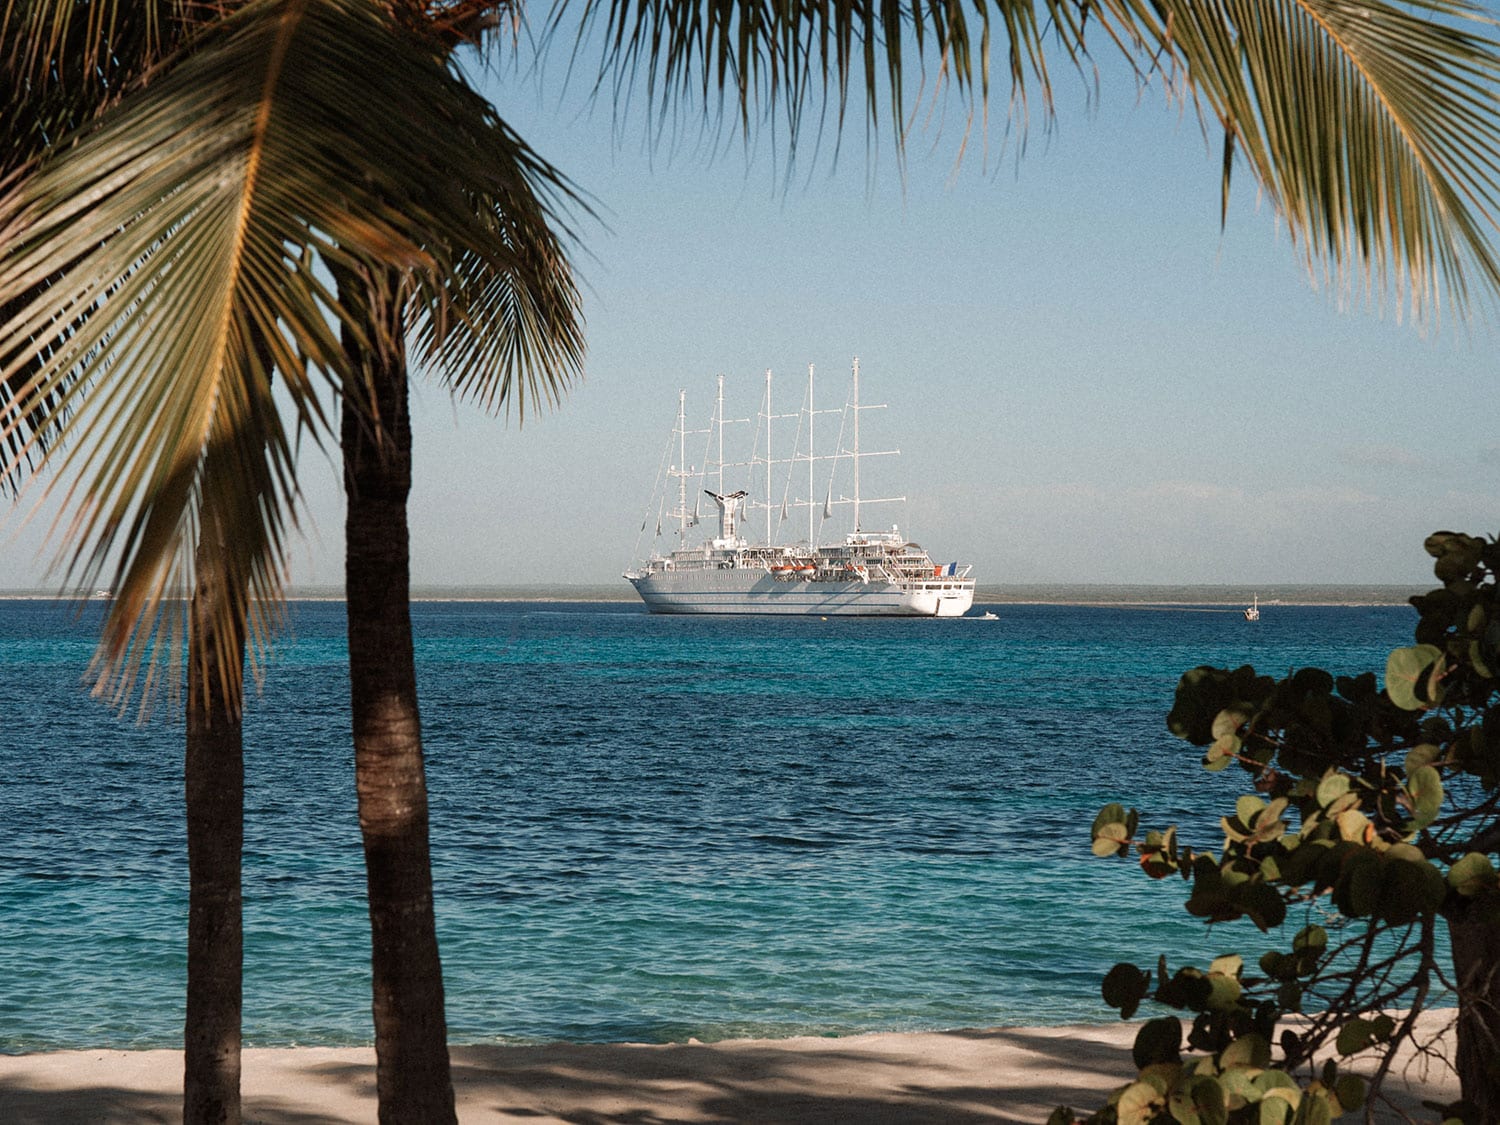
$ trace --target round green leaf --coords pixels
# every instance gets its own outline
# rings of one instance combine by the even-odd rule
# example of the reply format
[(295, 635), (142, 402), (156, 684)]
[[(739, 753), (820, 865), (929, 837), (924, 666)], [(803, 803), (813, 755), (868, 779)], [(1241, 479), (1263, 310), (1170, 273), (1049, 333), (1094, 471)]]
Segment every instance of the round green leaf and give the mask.
[(1381, 918), (1393, 925), (1405, 925), (1415, 921), (1423, 915), (1437, 910), (1446, 895), (1447, 887), (1442, 875), (1418, 853), (1419, 858), (1415, 860), (1385, 857), (1382, 862), (1383, 880), (1378, 909)]
[(1211, 733), (1216, 740), (1228, 735), (1236, 734), (1241, 726), (1246, 722), (1248, 716), (1240, 710), (1226, 709), (1219, 712), (1215, 717), (1212, 724)]
[(1310, 1096), (1303, 1099), (1292, 1119), (1294, 1125), (1331, 1125), (1332, 1117), (1332, 1111), (1328, 1102), (1325, 1098)]
[(1128, 851), (1129, 838), (1126, 826), (1120, 823), (1110, 823), (1096, 829), (1091, 846), (1092, 853), (1101, 857), (1123, 854)]
[(1122, 1092), (1116, 1106), (1117, 1120), (1120, 1125), (1148, 1125), (1165, 1106), (1165, 1097), (1147, 1082), (1134, 1082)]
[(1350, 788), (1350, 777), (1346, 774), (1330, 771), (1319, 781), (1316, 791), (1316, 798), (1320, 807), (1326, 808), (1348, 793)]
[(1209, 771), (1216, 772), (1225, 768), (1242, 749), (1243, 744), (1239, 736), (1232, 733), (1216, 739), (1205, 753), (1202, 763)]
[(1244, 1067), (1262, 1069), (1269, 1065), (1271, 1054), (1270, 1043), (1262, 1036), (1253, 1033), (1242, 1035), (1224, 1049), (1220, 1057), (1221, 1068)]
[(1145, 1022), (1138, 1032), (1132, 1050), (1132, 1057), (1139, 1070), (1158, 1063), (1172, 1063), (1180, 1061), (1182, 1030), (1180, 1021), (1174, 1017), (1162, 1017)]
[(1149, 994), (1151, 983), (1151, 975), (1128, 963), (1121, 963), (1115, 965), (1106, 975), (1102, 983), (1102, 996), (1107, 1004), (1120, 1011), (1122, 1019), (1130, 1019), (1138, 1008), (1140, 1001)]
[(1279, 1096), (1273, 1097), (1267, 1097), (1260, 1102), (1257, 1125), (1288, 1125), (1294, 1114), (1295, 1110), (1292, 1104)]
[(1217, 1076), (1224, 1091), (1227, 1108), (1232, 1111), (1243, 1109), (1247, 1105), (1261, 1101), (1261, 1090), (1255, 1086), (1252, 1070), (1242, 1067), (1226, 1067)]
[(1259, 797), (1252, 794), (1244, 794), (1237, 799), (1235, 817), (1248, 828), (1253, 824), (1257, 813), (1266, 807), (1266, 802)]
[(1494, 674), (1484, 656), (1484, 648), (1479, 640), (1471, 640), (1467, 647), (1468, 659), (1474, 670), (1480, 676), (1486, 678), (1492, 678)]
[(1394, 1030), (1394, 1021), (1387, 1016), (1381, 1016), (1373, 1019), (1353, 1018), (1341, 1028), (1336, 1039), (1336, 1048), (1341, 1055), (1351, 1055), (1364, 1050), (1376, 1043), (1386, 1040)]
[(1427, 685), (1423, 682), (1433, 667), (1442, 657), (1442, 651), (1434, 645), (1424, 644), (1394, 649), (1389, 656), (1386, 669), (1386, 693), (1395, 705), (1406, 710), (1420, 710), (1430, 705), (1424, 694)]
[(1372, 826), (1368, 817), (1359, 809), (1351, 809), (1338, 815), (1337, 824), (1341, 838), (1346, 841), (1358, 844), (1367, 844), (1372, 836)]
[(1284, 901), (1275, 889), (1263, 882), (1246, 882), (1234, 890), (1233, 903), (1263, 932), (1280, 925), (1285, 918), (1286, 906)]
[(1207, 1006), (1210, 1010), (1225, 1011), (1232, 1009), (1238, 1002), (1242, 994), (1242, 987), (1238, 978), (1218, 973), (1210, 973), (1207, 978), (1210, 989)]
[(1367, 850), (1362, 850), (1350, 856), (1347, 867), (1334, 892), (1335, 903), (1343, 913), (1351, 917), (1367, 917), (1373, 914), (1379, 906), (1382, 877), (1381, 866), (1377, 856)]
[(1293, 950), (1314, 949), (1321, 951), (1327, 947), (1328, 935), (1326, 929), (1318, 924), (1305, 927), (1296, 934), (1293, 941)]
[(1243, 968), (1243, 958), (1237, 954), (1230, 954), (1218, 957), (1211, 962), (1209, 969), (1210, 973), (1218, 973), (1238, 978)]
[(1459, 894), (1470, 897), (1500, 885), (1500, 878), (1487, 855), (1472, 851), (1453, 864), (1447, 875), (1447, 881)]
[(1092, 827), (1093, 834), (1097, 834), (1104, 825), (1116, 823), (1123, 824), (1127, 821), (1127, 812), (1123, 805), (1116, 802), (1111, 802), (1103, 807), (1095, 817)]
[(1413, 814), (1413, 827), (1419, 829), (1430, 825), (1437, 817), (1441, 809), (1444, 793), (1443, 783), (1439, 771), (1431, 765), (1423, 765), (1410, 772), (1407, 783), (1407, 791), (1411, 798)]
[(1361, 1108), (1365, 1101), (1366, 1089), (1364, 1080), (1358, 1076), (1345, 1074), (1339, 1077), (1334, 1085), (1334, 1093), (1344, 1112), (1350, 1112)]
[(1409, 775), (1423, 766), (1429, 765), (1439, 759), (1442, 755), (1441, 748), (1431, 743), (1422, 743), (1409, 750), (1404, 760), (1404, 768)]
[(1188, 1102), (1196, 1113), (1197, 1119), (1205, 1125), (1226, 1125), (1227, 1121), (1226, 1099), (1224, 1089), (1213, 1076), (1201, 1076), (1192, 1080), (1188, 1093)]
[(1282, 1095), (1295, 1105), (1301, 1095), (1301, 1090), (1294, 1079), (1284, 1071), (1276, 1069), (1267, 1069), (1255, 1078), (1255, 1085), (1268, 1095), (1274, 1090), (1283, 1090)]

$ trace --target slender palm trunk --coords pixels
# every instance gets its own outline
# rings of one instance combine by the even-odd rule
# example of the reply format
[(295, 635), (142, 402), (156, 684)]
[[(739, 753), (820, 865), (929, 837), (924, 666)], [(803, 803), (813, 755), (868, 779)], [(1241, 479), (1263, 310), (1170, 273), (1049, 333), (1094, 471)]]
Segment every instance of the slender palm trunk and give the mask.
[[(375, 355), (361, 350), (345, 331), (345, 344), (364, 383), (346, 392), (341, 425), (347, 502), (346, 587), (352, 710), (359, 816), (364, 845), (372, 937), (373, 1002), (380, 1121), (385, 1125), (442, 1125), (456, 1121), (447, 1047), (442, 978), (435, 928), (429, 846), (428, 811), (409, 608), (407, 500), (411, 476), (411, 440), (398, 282), (388, 276), (354, 297), (353, 307), (364, 308), (372, 339), (386, 342)], [(341, 300), (350, 298), (349, 285), (341, 282)]]
[(1500, 926), (1486, 916), (1485, 904), (1467, 899), (1448, 916), (1452, 953), (1459, 996), (1459, 1013), (1455, 1067), (1459, 1075), (1463, 1099), (1473, 1107), (1478, 1121), (1500, 1122)]
[(219, 562), (221, 544), (208, 526), (198, 550), (198, 578), (190, 609), (185, 774), (188, 855), (190, 873), (186, 1012), (184, 1036), (184, 1125), (238, 1125), (241, 1120), (240, 1087), (243, 935), (241, 874), (244, 784), (242, 734), (243, 672), (245, 633), (242, 613), (231, 637), (221, 637), (216, 623), (221, 606), (231, 595)]

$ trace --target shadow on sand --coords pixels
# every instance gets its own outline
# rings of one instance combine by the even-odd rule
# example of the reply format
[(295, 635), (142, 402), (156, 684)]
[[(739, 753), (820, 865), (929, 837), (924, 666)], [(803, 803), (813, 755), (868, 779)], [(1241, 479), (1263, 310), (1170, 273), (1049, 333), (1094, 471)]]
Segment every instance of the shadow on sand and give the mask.
[[(1056, 1104), (1095, 1109), (1132, 1072), (1128, 1051), (1134, 1028), (1118, 1025), (1101, 1028), (1002, 1029), (711, 1044), (621, 1045), (463, 1046), (451, 1051), (460, 1122), (568, 1123), (572, 1125), (835, 1125), (1005, 1125), (1042, 1122)], [(94, 1051), (0, 1058), (0, 1121), (10, 1125), (180, 1123), (181, 1053)], [(244, 1056), (244, 1119), (255, 1125), (339, 1125), (376, 1120), (373, 1053), (369, 1048), (248, 1049)], [(1454, 1097), (1451, 1082), (1436, 1081), (1399, 1094), (1399, 1104), (1409, 1112), (1425, 1097)]]

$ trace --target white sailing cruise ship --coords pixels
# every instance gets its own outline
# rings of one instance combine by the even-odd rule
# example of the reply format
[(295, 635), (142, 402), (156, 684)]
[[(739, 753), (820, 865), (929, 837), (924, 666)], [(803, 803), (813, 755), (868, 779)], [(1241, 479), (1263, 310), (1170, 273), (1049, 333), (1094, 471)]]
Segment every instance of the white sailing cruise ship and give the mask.
[[(906, 539), (896, 527), (875, 532), (861, 525), (862, 505), (897, 502), (905, 497), (860, 498), (860, 458), (894, 453), (860, 451), (859, 412), (880, 407), (862, 406), (859, 400), (859, 363), (854, 361), (849, 402), (841, 409), (813, 409), (813, 368), (809, 368), (805, 406), (795, 415), (774, 415), (771, 409), (771, 374), (767, 371), (765, 396), (757, 422), (756, 451), (748, 462), (724, 462), (724, 427), (738, 420), (724, 419), (722, 375), (713, 421), (706, 431), (707, 447), (699, 469), (688, 468), (684, 392), (680, 393), (677, 423), (664, 465), (676, 454), (675, 463), (658, 474), (659, 496), (654, 501), (657, 539), (667, 527), (677, 546), (666, 554), (656, 552), (625, 574), (652, 613), (848, 615), (958, 617), (972, 606), (975, 585), (968, 565), (937, 562), (919, 545)], [(820, 508), (824, 522), (841, 506), (852, 507), (853, 529), (836, 542), (819, 543), (815, 521)], [(818, 414), (841, 414), (840, 434), (833, 453), (815, 454), (813, 436)], [(792, 455), (780, 460), (771, 456), (772, 421), (797, 417), (798, 431)], [(717, 509), (718, 535), (694, 542), (700, 504), (689, 507), (689, 479), (694, 479), (693, 497), (707, 497)], [(776, 530), (796, 507), (807, 507), (807, 538), (778, 544)], [(752, 507), (765, 510), (765, 532), (763, 542), (754, 545), (744, 537)], [(726, 490), (725, 469), (749, 469), (751, 489)], [(823, 500), (816, 500), (816, 468), (830, 464)], [(841, 469), (847, 472), (851, 495), (833, 494)], [(807, 486), (807, 499), (791, 499), (793, 475)], [(716, 440), (719, 454), (711, 469), (708, 454)], [(673, 480), (676, 484), (675, 507), (666, 508)], [(783, 483), (779, 499), (775, 493), (778, 476)], [(649, 509), (641, 533), (652, 523)], [(845, 428), (852, 438), (845, 448)]]

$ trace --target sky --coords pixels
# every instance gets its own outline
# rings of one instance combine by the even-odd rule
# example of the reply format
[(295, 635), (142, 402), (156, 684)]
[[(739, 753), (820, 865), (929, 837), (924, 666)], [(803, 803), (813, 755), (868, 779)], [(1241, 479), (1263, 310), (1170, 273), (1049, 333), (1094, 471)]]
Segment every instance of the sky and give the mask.
[[(863, 416), (865, 448), (898, 448), (902, 456), (870, 462), (868, 491), (906, 496), (865, 523), (896, 524), (940, 559), (969, 563), (981, 586), (1013, 583), (1432, 584), (1422, 538), (1439, 527), (1493, 535), (1500, 516), (1500, 435), (1494, 427), (1493, 330), (1454, 322), (1431, 334), (1318, 287), (1243, 167), (1221, 230), (1218, 144), (1160, 96), (1107, 76), (1096, 99), (1081, 81), (1058, 81), (1058, 121), (1017, 146), (999, 115), (959, 153), (963, 122), (953, 111), (915, 129), (903, 170), (887, 136), (849, 129), (840, 148), (804, 146), (791, 173), (764, 132), (751, 146), (702, 140), (695, 121), (652, 143), (640, 111), (620, 124), (555, 62), (540, 74), (488, 73), (482, 83), (510, 124), (594, 197), (597, 216), (574, 218), (589, 345), (584, 377), (557, 410), (516, 422), (452, 400), (436, 379), (416, 382), (411, 580), (416, 587), (613, 584), (634, 558), (660, 457), (685, 388), (691, 425), (706, 423), (718, 374), (724, 374), (731, 416), (754, 415), (769, 367), (780, 407), (795, 408), (809, 363), (817, 365), (820, 406), (842, 397), (851, 360), (859, 356), (863, 400), (888, 406)], [(306, 499), (288, 575), (295, 586), (338, 586), (342, 571), (342, 505), (333, 457), (310, 449), (300, 470)], [(0, 523), (0, 590), (47, 588), (46, 507), (30, 519), (34, 490)]]

